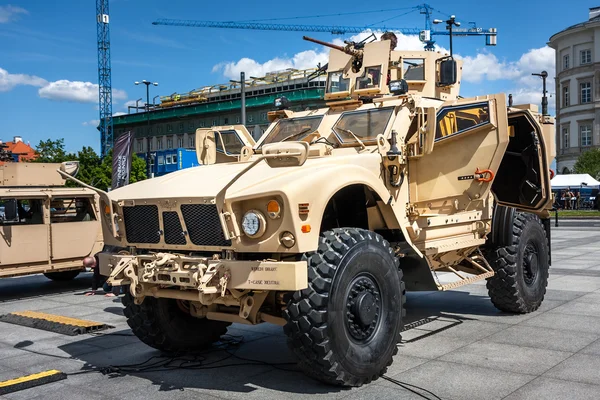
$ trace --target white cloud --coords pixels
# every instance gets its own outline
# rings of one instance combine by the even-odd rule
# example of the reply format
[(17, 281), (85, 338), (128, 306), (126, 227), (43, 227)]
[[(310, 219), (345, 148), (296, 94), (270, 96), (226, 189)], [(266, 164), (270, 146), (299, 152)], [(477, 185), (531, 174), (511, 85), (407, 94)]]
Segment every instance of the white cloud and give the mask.
[(7, 23), (18, 19), (19, 14), (29, 14), (28, 11), (20, 7), (9, 5), (4, 6), (0, 6), (0, 23)]
[(94, 127), (98, 126), (98, 125), (100, 121), (98, 120), (90, 120), (92, 121), (87, 121), (82, 123), (82, 125), (87, 126), (94, 126)]
[[(124, 107), (126, 108), (130, 106), (135, 107), (136, 105), (136, 100), (130, 100), (124, 103)], [(139, 101), (137, 104), (138, 107), (144, 107), (146, 103), (144, 102), (146, 101)]]
[(12, 74), (5, 70), (0, 67), (0, 92), (4, 92), (12, 90), (15, 86), (22, 85), (27, 85), (31, 86), (40, 87), (46, 85), (48, 82), (42, 78), (35, 76), (31, 75), (19, 74)]
[[(89, 103), (98, 102), (98, 96), (99, 88), (97, 84), (89, 82), (62, 80), (51, 82), (39, 89), (38, 93), (40, 97), (58, 101), (67, 101), (85, 103)], [(126, 98), (127, 96), (124, 91), (117, 89), (112, 89), (112, 95), (114, 100), (121, 100)]]

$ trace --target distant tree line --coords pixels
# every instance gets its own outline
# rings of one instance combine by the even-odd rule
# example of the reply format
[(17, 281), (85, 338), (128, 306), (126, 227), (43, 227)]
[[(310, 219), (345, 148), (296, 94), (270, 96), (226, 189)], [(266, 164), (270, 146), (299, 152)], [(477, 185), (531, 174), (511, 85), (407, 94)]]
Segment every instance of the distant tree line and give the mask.
[[(39, 142), (35, 149), (38, 157), (31, 162), (46, 163), (61, 163), (67, 161), (79, 161), (79, 170), (77, 178), (85, 183), (102, 190), (106, 190), (111, 187), (112, 179), (112, 149), (102, 160), (92, 147), (86, 146), (76, 153), (65, 152), (64, 139), (49, 140)], [(129, 183), (134, 183), (147, 178), (146, 171), (146, 162), (141, 158), (133, 153)], [(67, 186), (77, 186), (72, 182), (68, 182)]]

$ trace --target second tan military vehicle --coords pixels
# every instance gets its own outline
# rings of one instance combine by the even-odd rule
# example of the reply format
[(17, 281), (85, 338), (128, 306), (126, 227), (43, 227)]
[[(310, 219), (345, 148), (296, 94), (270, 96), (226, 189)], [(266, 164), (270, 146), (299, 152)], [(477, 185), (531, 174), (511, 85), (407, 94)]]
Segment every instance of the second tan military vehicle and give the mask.
[(217, 341), (231, 323), (251, 324), (268, 323), (282, 325), (302, 369), (312, 377), (331, 384), (359, 386), (383, 375), (398, 351), (407, 290), (445, 290), (486, 279), (492, 301), (499, 309), (522, 314), (536, 310), (544, 299), (550, 262), (549, 210), (551, 201), (549, 166), (554, 156), (553, 121), (532, 105), (508, 106), (504, 94), (459, 98), (462, 62), (439, 52), (392, 50), (390, 40), (334, 47), (330, 52), (325, 95), (326, 108), (298, 111), (287, 110), (285, 98), (277, 101), (278, 109), (269, 113), (271, 124), (256, 144), (243, 126), (225, 126), (196, 130), (199, 166), (100, 194), (105, 242), (114, 249), (99, 254), (101, 271), (113, 285), (125, 285), (130, 289), (124, 298), (125, 314), (134, 333), (147, 345), (169, 352), (197, 351)]
[(76, 175), (78, 168), (78, 162), (62, 163), (6, 163), (0, 167), (0, 278), (20, 276), (43, 273), (48, 278), (57, 281), (73, 280), (80, 272), (85, 271), (83, 259), (102, 250), (103, 244), (98, 205), (99, 196), (94, 191), (87, 188), (73, 188), (65, 187), (66, 180), (56, 170), (62, 167), (67, 176)]

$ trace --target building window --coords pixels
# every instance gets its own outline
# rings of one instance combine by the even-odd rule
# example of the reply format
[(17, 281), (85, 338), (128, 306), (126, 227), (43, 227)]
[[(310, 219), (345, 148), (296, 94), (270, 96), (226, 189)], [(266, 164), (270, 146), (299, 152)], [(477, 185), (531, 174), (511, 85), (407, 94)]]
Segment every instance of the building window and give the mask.
[(248, 115), (247, 119), (248, 123), (252, 123), (253, 121), (253, 117), (252, 115)]
[(567, 107), (570, 105), (569, 92), (569, 85), (568, 83), (563, 86), (563, 107)]
[(157, 132), (158, 134), (162, 134), (163, 132), (163, 127), (164, 126), (160, 125), (157, 128)]
[(193, 121), (192, 121), (188, 123), (188, 129), (190, 132), (194, 130), (195, 129), (195, 125)]
[(563, 140), (562, 147), (564, 149), (568, 149), (570, 146), (569, 127), (563, 127), (562, 130), (562, 136)]
[(183, 136), (179, 135), (181, 136), (178, 136), (177, 141), (177, 147), (179, 148), (183, 147), (183, 143), (184, 141)]
[(143, 152), (143, 139), (142, 141), (141, 139), (137, 141), (137, 151), (139, 152)]
[(268, 113), (265, 112), (261, 113), (261, 119), (262, 121), (266, 121), (267, 119), (267, 114)]
[(563, 69), (565, 70), (569, 68), (569, 64), (570, 58), (569, 60), (569, 55), (564, 55), (563, 58)]
[(157, 138), (157, 150), (161, 150), (163, 147), (163, 142), (162, 138)]
[(183, 133), (184, 129), (184, 124), (182, 121), (179, 125), (179, 133)]
[(172, 137), (168, 137), (167, 140), (167, 148), (169, 149), (173, 148), (173, 139)]
[(581, 147), (587, 147), (592, 145), (592, 129), (591, 125), (581, 125), (580, 128), (580, 139)]
[(224, 119), (224, 123), (226, 126), (229, 122), (229, 121), (228, 117), (225, 117)]
[(205, 127), (204, 126), (204, 122), (200, 121), (198, 123), (198, 127), (201, 128)]
[(149, 144), (149, 150), (153, 150), (153, 141), (154, 140), (150, 139)]
[(173, 132), (172, 131), (173, 129), (171, 124), (167, 124), (167, 133)]
[(195, 135), (190, 135), (188, 138), (188, 148), (194, 148), (195, 146)]
[(580, 83), (580, 102), (581, 104), (590, 103), (592, 100), (592, 95), (591, 82), (584, 82)]
[(215, 119), (213, 119), (212, 122), (212, 126), (216, 126), (218, 125), (218, 121)]
[(587, 49), (588, 50), (582, 50), (580, 53), (580, 63), (581, 65), (588, 64), (592, 62), (591, 50)]
[(239, 124), (240, 122), (240, 116), (236, 116), (236, 124)]
[(166, 164), (172, 164), (172, 157), (171, 155), (167, 155), (166, 158)]

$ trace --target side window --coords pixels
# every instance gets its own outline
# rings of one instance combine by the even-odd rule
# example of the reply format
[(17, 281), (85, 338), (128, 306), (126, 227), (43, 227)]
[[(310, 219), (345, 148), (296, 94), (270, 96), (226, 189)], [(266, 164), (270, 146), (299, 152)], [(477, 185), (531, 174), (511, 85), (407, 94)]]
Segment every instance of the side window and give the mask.
[(378, 134), (383, 134), (393, 113), (393, 108), (387, 108), (383, 109), (373, 109), (366, 111), (345, 112), (333, 127), (334, 132), (342, 144), (354, 144), (358, 143), (354, 136), (356, 136), (362, 141), (370, 142), (375, 141)]
[(424, 59), (403, 59), (403, 75), (405, 80), (410, 81), (420, 81), (425, 80)]
[(328, 76), (327, 85), (327, 93), (332, 93), (348, 91), (349, 87), (350, 78), (343, 78), (343, 71), (338, 72), (330, 72)]
[(75, 222), (94, 221), (97, 219), (96, 218), (92, 204), (92, 199), (88, 198), (83, 198), (70, 197), (66, 198), (56, 198), (52, 199), (50, 207), (50, 217), (51, 223)]
[(438, 113), (437, 120), (436, 141), (444, 139), (450, 136), (462, 133), (486, 124), (490, 122), (489, 107), (489, 103), (485, 102), (484, 103), (470, 104), (462, 106), (450, 107), (444, 108)]

